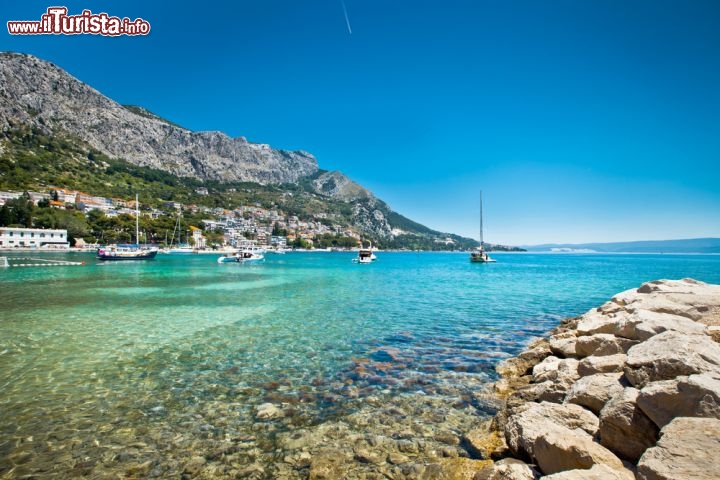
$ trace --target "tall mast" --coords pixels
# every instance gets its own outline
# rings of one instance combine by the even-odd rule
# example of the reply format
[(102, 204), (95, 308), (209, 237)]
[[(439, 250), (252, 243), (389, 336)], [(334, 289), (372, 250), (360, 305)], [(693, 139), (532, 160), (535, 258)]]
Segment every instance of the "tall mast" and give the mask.
[(484, 243), (483, 238), (483, 214), (482, 195), (482, 191), (480, 191), (480, 243), (481, 247), (482, 247)]
[(139, 210), (138, 199), (138, 195), (136, 192), (136, 242), (139, 246)]

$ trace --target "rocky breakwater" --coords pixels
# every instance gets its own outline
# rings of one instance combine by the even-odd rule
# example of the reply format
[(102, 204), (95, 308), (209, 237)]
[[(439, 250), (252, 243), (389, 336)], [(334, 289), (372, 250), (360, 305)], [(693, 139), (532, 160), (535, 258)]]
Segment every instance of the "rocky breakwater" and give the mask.
[[(548, 338), (537, 341), (517, 357), (503, 362), (496, 368), (503, 378), (494, 385), (495, 391), (506, 399), (504, 408), (496, 415), (489, 438), (496, 440), (494, 457), (506, 457), (476, 475), (475, 479), (603, 479), (720, 479), (720, 336), (720, 286), (685, 279), (653, 281), (619, 294), (603, 305), (577, 318), (565, 320)], [(481, 447), (488, 456), (488, 436)]]

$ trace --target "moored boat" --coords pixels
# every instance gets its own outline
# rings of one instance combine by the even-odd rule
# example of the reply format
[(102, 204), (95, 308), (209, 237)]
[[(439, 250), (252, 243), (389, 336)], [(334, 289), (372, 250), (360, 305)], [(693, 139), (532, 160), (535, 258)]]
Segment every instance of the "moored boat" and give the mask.
[(263, 248), (259, 247), (253, 243), (248, 242), (244, 242), (237, 250), (229, 252), (221, 256), (217, 260), (218, 263), (231, 263), (235, 262), (240, 263), (248, 263), (264, 261), (265, 250)]
[[(147, 260), (154, 259), (158, 252), (158, 248), (154, 247), (142, 246), (138, 244), (118, 244), (102, 247), (97, 250), (97, 259), (105, 261), (143, 260)], [(136, 194), (136, 241), (139, 242), (139, 219), (138, 198)]]
[(157, 248), (144, 247), (137, 244), (118, 244), (100, 248), (97, 252), (97, 257), (99, 260), (110, 261), (135, 260), (146, 260), (155, 258), (158, 252)]
[(482, 190), (480, 193), (480, 246), (471, 252), (470, 257), (470, 262), (475, 263), (492, 263), (497, 262), (489, 256), (487, 252), (484, 248), (483, 231), (483, 213), (482, 194)]
[(377, 260), (377, 256), (375, 254), (371, 243), (368, 248), (360, 248), (358, 251), (358, 256), (352, 260), (354, 263), (367, 264), (371, 263)]

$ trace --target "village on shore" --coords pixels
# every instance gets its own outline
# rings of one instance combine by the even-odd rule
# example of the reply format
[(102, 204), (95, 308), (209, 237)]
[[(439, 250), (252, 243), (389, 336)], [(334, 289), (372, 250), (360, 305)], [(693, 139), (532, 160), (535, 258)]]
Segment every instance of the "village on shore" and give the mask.
[[(292, 246), (308, 249), (313, 248), (315, 239), (323, 235), (334, 235), (345, 239), (344, 244), (333, 248), (339, 250), (353, 250), (362, 246), (362, 236), (353, 229), (333, 224), (329, 214), (317, 213), (313, 221), (304, 221), (293, 215), (286, 215), (280, 210), (263, 208), (258, 204), (241, 206), (231, 210), (194, 205), (184, 205), (177, 202), (165, 202), (162, 209), (143, 206), (140, 216), (156, 219), (164, 215), (182, 216), (183, 212), (193, 214), (206, 214), (214, 219), (202, 219), (202, 228), (191, 225), (178, 225), (178, 231), (167, 233), (175, 237), (147, 239), (149, 243), (182, 244), (198, 251), (213, 250), (236, 246), (240, 242), (249, 240), (258, 245), (279, 249), (286, 249)], [(44, 205), (60, 209), (72, 208), (87, 215), (94, 210), (100, 211), (109, 219), (123, 214), (134, 216), (138, 207), (133, 200), (110, 198), (89, 195), (81, 192), (57, 188), (48, 193), (32, 192), (14, 192), (0, 191), (0, 206), (27, 195), (34, 205)], [(81, 239), (71, 239), (66, 229), (50, 229), (11, 227), (3, 227), (0, 231), (0, 249), (36, 249), (69, 250), (71, 246), (75, 249), (96, 249), (97, 245), (89, 244)], [(222, 232), (222, 244), (210, 243), (204, 232)], [(200, 195), (207, 194), (206, 189), (200, 188), (195, 191)]]

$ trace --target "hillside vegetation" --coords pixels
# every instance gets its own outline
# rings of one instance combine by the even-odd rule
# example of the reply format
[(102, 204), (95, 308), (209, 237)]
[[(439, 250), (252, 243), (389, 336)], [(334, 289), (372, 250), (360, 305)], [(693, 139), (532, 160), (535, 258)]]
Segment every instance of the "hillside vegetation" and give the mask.
[[(162, 208), (169, 202), (230, 210), (246, 205), (279, 210), (290, 216), (296, 216), (302, 221), (317, 221), (354, 230), (368, 241), (381, 248), (436, 250), (473, 248), (477, 241), (434, 231), (393, 211), (383, 202), (370, 195), (363, 195), (348, 201), (320, 194), (314, 190), (314, 182), (326, 173), (322, 170), (293, 184), (265, 185), (249, 182), (222, 182), (177, 176), (162, 170), (133, 164), (118, 158), (111, 158), (71, 135), (50, 135), (35, 127), (20, 125), (4, 132), (0, 138), (0, 190), (15, 191), (32, 191), (46, 193), (58, 188), (80, 191), (91, 195), (131, 200), (138, 193), (144, 208)], [(48, 214), (37, 211), (34, 215), (37, 221), (49, 227), (65, 228), (68, 224), (75, 233), (91, 240), (98, 230), (91, 224), (94, 219), (90, 218), (82, 229), (82, 215), (57, 213)], [(174, 211), (168, 211), (168, 217), (146, 222), (144, 230), (160, 235), (163, 230), (172, 229)], [(197, 215), (185, 214), (187, 222), (201, 228), (201, 218), (212, 218), (209, 214)], [(110, 224), (109, 229), (127, 232), (129, 224), (122, 227)], [(387, 228), (403, 231), (398, 235), (385, 235)], [(206, 195), (195, 192), (201, 186), (208, 190)], [(381, 225), (375, 225), (377, 216), (382, 218)]]

